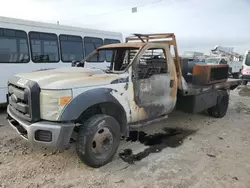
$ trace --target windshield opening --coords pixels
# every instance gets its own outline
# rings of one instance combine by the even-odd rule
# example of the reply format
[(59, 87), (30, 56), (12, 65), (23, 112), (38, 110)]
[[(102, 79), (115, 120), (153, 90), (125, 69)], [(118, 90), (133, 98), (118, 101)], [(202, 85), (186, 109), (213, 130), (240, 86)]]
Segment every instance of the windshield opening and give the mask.
[(250, 54), (247, 54), (245, 62), (245, 65), (250, 66)]
[(105, 52), (108, 57), (105, 58), (108, 58), (110, 61), (110, 66), (108, 70), (108, 71), (117, 72), (126, 70), (128, 66), (137, 53), (139, 49), (140, 48), (129, 48), (125, 47), (127, 48), (115, 48), (103, 49), (97, 50), (94, 54), (89, 57), (88, 57), (86, 61), (91, 61), (93, 57), (94, 58), (101, 56), (99, 55)]

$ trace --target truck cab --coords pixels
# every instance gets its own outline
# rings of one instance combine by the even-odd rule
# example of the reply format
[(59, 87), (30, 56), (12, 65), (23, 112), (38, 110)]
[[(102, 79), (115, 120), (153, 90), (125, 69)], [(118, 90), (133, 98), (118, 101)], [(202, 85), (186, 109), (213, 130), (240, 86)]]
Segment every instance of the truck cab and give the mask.
[[(91, 69), (80, 66), (18, 74), (10, 78), (8, 82), (8, 92), (9, 104), (7, 110), (10, 125), (24, 138), (33, 143), (49, 147), (63, 148), (69, 145), (70, 138), (76, 132), (76, 150), (78, 155), (83, 162), (92, 167), (99, 167), (111, 161), (118, 148), (121, 138), (127, 137), (130, 130), (144, 125), (148, 122), (164, 119), (176, 108), (186, 111), (197, 112), (208, 110), (208, 114), (215, 117), (224, 117), (227, 111), (229, 99), (228, 90), (233, 89), (240, 84), (242, 80), (235, 80), (227, 81), (228, 65), (213, 66), (201, 65), (194, 65), (192, 80), (186, 82), (185, 64), (179, 58), (175, 36), (172, 32), (164, 34), (147, 34), (142, 35), (136, 34), (126, 39), (126, 43), (111, 44), (100, 47), (91, 53), (84, 61), (89, 61), (107, 50), (112, 55), (110, 68), (106, 69)], [(174, 51), (174, 59), (169, 51), (171, 47)]]
[(246, 52), (244, 58), (242, 65), (241, 74), (240, 76), (242, 77), (240, 78), (247, 79), (245, 80), (250, 81), (250, 50)]

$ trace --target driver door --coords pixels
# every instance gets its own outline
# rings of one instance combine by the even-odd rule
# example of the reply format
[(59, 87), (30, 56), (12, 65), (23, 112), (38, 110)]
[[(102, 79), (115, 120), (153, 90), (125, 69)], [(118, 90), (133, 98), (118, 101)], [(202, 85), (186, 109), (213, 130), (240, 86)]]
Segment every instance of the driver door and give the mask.
[(164, 44), (149, 44), (140, 52), (135, 60), (133, 72), (134, 92), (135, 100), (136, 104), (141, 108), (143, 108), (145, 113), (144, 117), (139, 118), (139, 120), (153, 119), (159, 116), (164, 115), (172, 111), (174, 107), (176, 102), (177, 86), (177, 80), (175, 67), (174, 62), (169, 49), (168, 45)]

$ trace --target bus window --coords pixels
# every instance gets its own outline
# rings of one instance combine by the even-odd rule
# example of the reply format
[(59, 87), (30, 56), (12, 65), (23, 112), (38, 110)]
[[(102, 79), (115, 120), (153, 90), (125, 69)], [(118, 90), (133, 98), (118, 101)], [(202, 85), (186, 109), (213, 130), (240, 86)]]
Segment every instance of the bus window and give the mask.
[(28, 63), (30, 58), (29, 54), (28, 45), (28, 41), (26, 32), (19, 30), (8, 29), (0, 28), (0, 63)]
[(78, 36), (68, 35), (61, 35), (59, 36), (60, 44), (61, 54), (61, 58), (63, 62), (72, 62), (73, 60), (77, 61), (81, 61), (84, 57), (83, 52), (83, 46), (82, 37)]
[(29, 32), (30, 43), (31, 47), (32, 61), (36, 63), (43, 62), (59, 62), (59, 56), (58, 43), (58, 39), (56, 34), (49, 33), (33, 32)]
[[(90, 54), (92, 52), (99, 47), (103, 45), (103, 40), (100, 38), (88, 37), (84, 37), (84, 42), (85, 54), (86, 56)], [(104, 62), (105, 58), (105, 53), (103, 52), (99, 53), (98, 54), (98, 55), (92, 57), (89, 61), (90, 62)]]
[[(111, 62), (111, 60), (113, 52), (112, 50), (106, 50), (105, 54), (106, 58), (107, 63), (108, 62)], [(120, 41), (115, 39), (104, 39), (104, 45), (108, 44), (119, 43), (120, 43)]]

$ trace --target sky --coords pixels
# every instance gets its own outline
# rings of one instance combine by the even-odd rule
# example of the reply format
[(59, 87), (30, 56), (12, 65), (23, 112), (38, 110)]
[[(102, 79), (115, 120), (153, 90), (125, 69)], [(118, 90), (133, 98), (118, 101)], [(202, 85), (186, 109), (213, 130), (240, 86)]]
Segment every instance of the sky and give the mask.
[[(248, 18), (250, 18), (250, 0), (122, 0), (52, 0), (2, 0), (0, 8), (0, 16), (4, 16), (52, 23), (59, 23), (63, 25), (67, 25), (106, 30), (122, 32), (124, 37), (133, 33), (143, 33), (172, 32), (176, 34), (178, 48), (180, 52), (189, 51), (198, 51), (208, 53), (215, 45), (234, 47), (234, 51), (243, 54), (246, 50), (250, 49), (250, 26)], [(137, 7), (137, 13), (132, 13), (132, 7)]]

